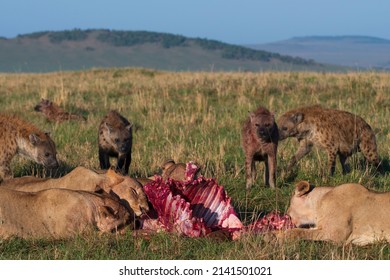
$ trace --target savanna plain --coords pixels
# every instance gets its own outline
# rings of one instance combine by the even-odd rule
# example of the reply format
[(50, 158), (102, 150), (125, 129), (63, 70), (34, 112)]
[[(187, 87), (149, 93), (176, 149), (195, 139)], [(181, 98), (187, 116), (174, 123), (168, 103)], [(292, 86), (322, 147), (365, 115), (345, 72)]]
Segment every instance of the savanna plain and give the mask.
[[(15, 157), (12, 163), (14, 176), (62, 176), (78, 166), (99, 169), (97, 136), (99, 122), (110, 109), (115, 109), (134, 123), (132, 162), (130, 168), (130, 177), (145, 177), (158, 173), (160, 164), (169, 157), (179, 162), (195, 161), (200, 165), (203, 176), (216, 178), (232, 199), (232, 205), (245, 225), (259, 218), (262, 214), (275, 210), (283, 213), (287, 210), (290, 196), (296, 183), (301, 180), (307, 180), (316, 185), (337, 185), (349, 182), (359, 183), (374, 191), (390, 191), (390, 74), (375, 72), (327, 73), (303, 72), (167, 72), (144, 69), (96, 69), (76, 72), (59, 72), (43, 74), (0, 74), (0, 111), (17, 115), (33, 123), (44, 131), (49, 131), (56, 144), (60, 168), (50, 172), (38, 165), (20, 157)], [(323, 260), (336, 259), (373, 260), (390, 259), (390, 244), (378, 243), (364, 247), (301, 240), (282, 243), (272, 242), (260, 234), (246, 235), (235, 241), (227, 241), (208, 238), (187, 238), (165, 233), (159, 233), (146, 237), (136, 236), (129, 230), (123, 235), (95, 233), (62, 240), (26, 240), (15, 238), (8, 240), (0, 240), (0, 259), (250, 259), (286, 259)], [(257, 178), (255, 184), (248, 192), (245, 188), (244, 154), (241, 145), (241, 127), (249, 112), (262, 105), (275, 114), (276, 119), (285, 112), (296, 107), (317, 104), (348, 111), (361, 116), (370, 124), (376, 134), (379, 155), (385, 170), (381, 174), (365, 163), (364, 157), (358, 153), (349, 158), (352, 171), (344, 176), (338, 163), (334, 177), (328, 177), (326, 153), (316, 149), (303, 158), (291, 173), (284, 172), (289, 160), (297, 148), (297, 140), (288, 138), (278, 144), (277, 189), (271, 189), (264, 186), (262, 180), (263, 165), (257, 164)], [(73, 121), (58, 123), (48, 122), (41, 113), (34, 111), (34, 107), (42, 98), (49, 99), (69, 112), (78, 113), (87, 118), (85, 122)]]

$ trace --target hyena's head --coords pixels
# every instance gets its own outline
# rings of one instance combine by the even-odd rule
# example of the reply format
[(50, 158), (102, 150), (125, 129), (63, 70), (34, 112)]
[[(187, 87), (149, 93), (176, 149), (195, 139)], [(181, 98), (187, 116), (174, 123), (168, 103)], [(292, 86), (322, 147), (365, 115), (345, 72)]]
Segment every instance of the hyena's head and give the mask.
[(56, 155), (57, 154), (55, 144), (50, 137), (48, 133), (40, 133), (39, 135), (32, 132), (29, 136), (28, 143), (24, 145), (25, 146), (21, 149), (22, 154), (32, 159), (36, 162), (43, 165), (47, 168), (55, 168), (59, 167)]
[(118, 120), (117, 122), (113, 122), (112, 119), (108, 119), (108, 121), (105, 121), (103, 125), (104, 131), (105, 129), (106, 141), (119, 153), (123, 153), (125, 154), (131, 151), (132, 143), (132, 124), (127, 121)]
[(35, 111), (45, 113), (53, 110), (53, 103), (50, 101), (46, 99), (41, 99), (40, 103), (37, 104), (34, 108)]
[(271, 139), (276, 130), (277, 132), (277, 128), (273, 114), (272, 114), (268, 112), (262, 112), (260, 113), (250, 113), (249, 117), (250, 117), (251, 124), (252, 130), (256, 132), (256, 134), (260, 139), (267, 140)]
[(293, 137), (297, 135), (299, 133), (298, 129), (298, 125), (302, 122), (304, 117), (303, 113), (299, 112), (295, 112), (293, 113), (287, 113), (281, 116), (278, 120), (279, 136), (279, 140), (282, 140), (289, 137)]

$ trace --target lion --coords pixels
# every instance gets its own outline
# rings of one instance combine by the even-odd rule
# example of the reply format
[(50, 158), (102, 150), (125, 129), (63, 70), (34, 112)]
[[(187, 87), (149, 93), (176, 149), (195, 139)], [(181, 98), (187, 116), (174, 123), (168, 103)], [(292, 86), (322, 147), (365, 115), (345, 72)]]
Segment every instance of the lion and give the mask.
[(177, 163), (172, 159), (166, 159), (161, 165), (162, 172), (161, 177), (165, 180), (169, 178), (179, 181), (184, 181), (185, 179), (186, 164), (184, 163)]
[[(177, 163), (172, 159), (167, 159), (161, 164), (162, 174), (161, 172), (161, 176), (165, 181), (169, 178), (178, 181), (184, 181), (187, 179), (186, 176), (187, 165), (184, 163)], [(195, 171), (194, 178), (195, 179), (197, 178), (202, 175), (200, 173), (200, 168), (199, 168)]]
[(103, 190), (108, 193), (112, 193), (119, 197), (121, 203), (125, 205), (128, 210), (132, 212), (137, 216), (141, 216), (149, 211), (149, 207), (147, 198), (140, 183), (131, 177), (122, 175), (112, 169), (107, 170), (105, 173), (98, 173), (84, 167), (79, 166), (63, 177), (57, 178), (39, 178), (31, 176), (27, 176), (18, 178), (14, 178), (3, 182), (1, 186), (5, 188), (28, 192), (36, 192), (42, 190), (53, 188), (60, 188), (86, 191), (93, 192), (99, 192)]
[(47, 189), (32, 193), (12, 190), (5, 188), (0, 188), (0, 238), (5, 239), (13, 237), (30, 238), (51, 238), (56, 239), (72, 237), (87, 232), (97, 229), (102, 232), (111, 232), (123, 229), (131, 221), (132, 217), (125, 207), (116, 199), (106, 193), (100, 194), (88, 192), (63, 189)]
[(381, 193), (368, 190), (363, 186), (359, 184), (348, 183), (333, 187), (315, 187), (311, 185), (306, 181), (302, 181), (297, 184), (291, 199), (289, 208), (287, 214), (291, 216), (292, 222), (298, 227), (286, 231), (277, 233), (278, 238), (300, 238), (308, 240), (318, 240), (331, 241), (337, 243), (350, 243), (362, 246), (379, 241), (383, 241), (390, 242), (390, 221), (389, 217), (390, 209), (390, 192), (385, 192)]

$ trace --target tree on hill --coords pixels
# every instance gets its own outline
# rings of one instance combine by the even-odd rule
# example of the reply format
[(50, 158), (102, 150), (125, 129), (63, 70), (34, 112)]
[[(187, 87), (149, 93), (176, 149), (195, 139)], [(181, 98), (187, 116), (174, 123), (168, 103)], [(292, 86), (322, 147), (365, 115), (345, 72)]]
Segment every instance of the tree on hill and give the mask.
[(117, 46), (131, 46), (144, 44), (149, 43), (155, 43), (160, 44), (165, 48), (175, 47), (179, 46), (183, 46), (186, 40), (186, 37), (182, 36), (163, 33), (140, 31), (133, 32), (131, 31), (110, 31), (106, 30), (101, 32), (97, 37), (99, 41), (111, 44)]

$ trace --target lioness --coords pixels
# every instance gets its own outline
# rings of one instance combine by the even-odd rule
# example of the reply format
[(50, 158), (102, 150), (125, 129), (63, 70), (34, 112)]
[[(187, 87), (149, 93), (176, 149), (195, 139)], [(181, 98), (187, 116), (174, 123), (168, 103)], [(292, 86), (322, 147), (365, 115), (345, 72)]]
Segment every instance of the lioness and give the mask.
[(0, 238), (8, 238), (15, 236), (26, 238), (64, 238), (74, 236), (78, 234), (96, 229), (105, 232), (110, 232), (121, 228), (127, 224), (132, 217), (126, 209), (115, 199), (107, 194), (100, 195), (95, 193), (62, 189), (50, 189), (39, 191), (35, 193), (17, 191), (4, 188), (0, 188)]
[(301, 181), (296, 186), (295, 191), (291, 199), (289, 208), (287, 213), (291, 216), (292, 221), (298, 228), (291, 229), (277, 234), (278, 237), (289, 238), (301, 238), (309, 240), (324, 240), (338, 242), (343, 242), (362, 245), (384, 240), (390, 243), (390, 221), (389, 217), (390, 209), (390, 192), (378, 193), (367, 189), (361, 185), (357, 184), (345, 184), (335, 187), (314, 187), (305, 181)]
[[(172, 159), (168, 159), (163, 162), (161, 166), (162, 172), (161, 176), (165, 181), (169, 178), (178, 181), (184, 181), (188, 178), (186, 178), (187, 165), (184, 163), (177, 163)], [(194, 179), (195, 179), (202, 175), (200, 174), (200, 170), (201, 169), (196, 166), (194, 166), (198, 169), (194, 170), (193, 180)]]
[(186, 164), (184, 163), (177, 163), (172, 159), (168, 159), (163, 162), (161, 166), (162, 172), (161, 177), (165, 180), (169, 178), (179, 181), (184, 181), (185, 179)]
[(61, 188), (93, 192), (98, 191), (101, 189), (108, 193), (112, 192), (120, 198), (121, 202), (127, 207), (129, 211), (134, 212), (135, 215), (139, 216), (147, 212), (149, 208), (147, 199), (141, 184), (134, 179), (127, 176), (123, 176), (111, 169), (110, 169), (105, 173), (100, 174), (84, 167), (77, 167), (66, 175), (59, 178), (38, 178), (29, 176), (11, 179), (3, 182), (0, 186), (5, 188), (28, 192), (36, 192), (42, 190), (53, 188)]

